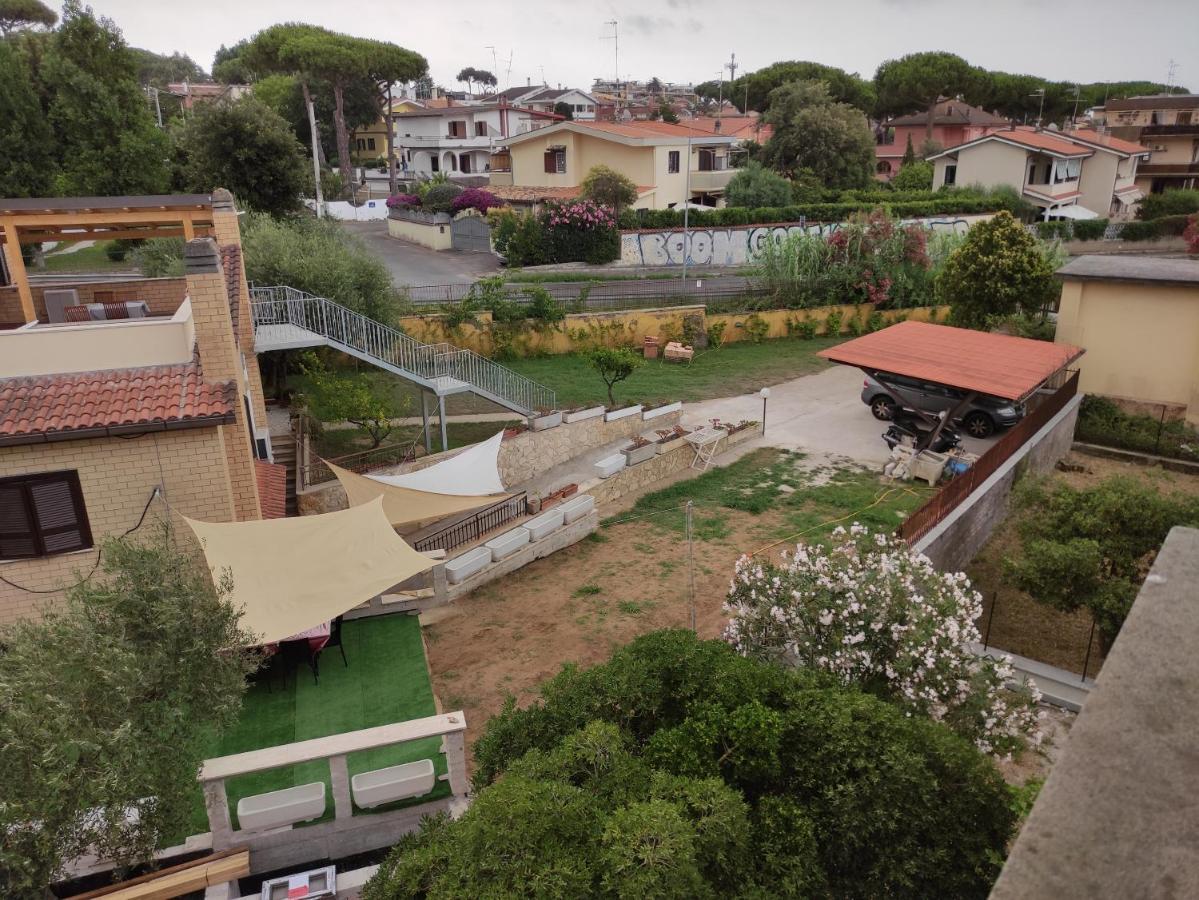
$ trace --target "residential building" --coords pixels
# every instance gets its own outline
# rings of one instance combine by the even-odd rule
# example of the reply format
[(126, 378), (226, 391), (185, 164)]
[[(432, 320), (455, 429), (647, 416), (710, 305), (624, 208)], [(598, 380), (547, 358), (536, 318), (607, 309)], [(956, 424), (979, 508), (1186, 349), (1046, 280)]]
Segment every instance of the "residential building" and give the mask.
[(934, 163), (934, 190), (955, 185), (1009, 186), (1040, 209), (1043, 218), (1129, 218), (1142, 195), (1136, 184), (1137, 166), (1149, 153), (1144, 147), (1086, 128), (1068, 132), (1013, 126), (949, 148), (928, 158)]
[(236, 100), (251, 92), (252, 86), (241, 84), (224, 84), (212, 82), (192, 83), (185, 81), (178, 83), (171, 83), (167, 85), (167, 92), (180, 98), (182, 109), (191, 110), (198, 103), (210, 102), (222, 99)]
[[(93, 572), (103, 540), (168, 517), (186, 534), (179, 515), (210, 521), (242, 521), (283, 515), (286, 472), (273, 464), (261, 381), (255, 357), (248, 288), (243, 271), (237, 212), (227, 190), (210, 195), (0, 200), (0, 225), (10, 284), (0, 287), (0, 575), (0, 624), (38, 614), (77, 573)], [(31, 284), (21, 262), (20, 242), (98, 239), (136, 226), (151, 235), (184, 236), (186, 277), (59, 284)]]
[[(942, 99), (935, 105), (931, 139), (939, 148), (957, 146), (1010, 126), (1009, 120), (971, 105), (959, 99)], [(887, 182), (898, 171), (910, 140), (914, 153), (918, 155), (929, 137), (927, 111), (890, 119), (882, 123), (876, 131), (876, 178)]]
[(552, 124), (561, 118), (552, 113), (515, 106), (502, 99), (494, 103), (463, 104), (451, 103), (447, 105), (401, 111), (393, 115), (395, 149), (406, 172), (426, 176), (439, 172), (467, 175), (489, 172), (493, 151), (502, 140), (513, 135), (523, 134)]
[(1108, 100), (1104, 108), (1096, 112), (1096, 123), (1107, 128), (1113, 136), (1142, 144), (1150, 151), (1149, 160), (1138, 169), (1137, 187), (1145, 193), (1157, 193), (1174, 188), (1199, 188), (1199, 94), (1166, 94)]
[(570, 107), (572, 119), (588, 121), (597, 119), (597, 110), (602, 104), (596, 97), (579, 89), (569, 88), (528, 85), (524, 87), (510, 88), (493, 96), (484, 97), (484, 102), (493, 102), (506, 101), (511, 105), (548, 113), (558, 113), (558, 104), (565, 104)]
[(583, 179), (593, 166), (604, 164), (633, 180), (640, 192), (634, 207), (649, 209), (673, 208), (687, 201), (712, 206), (722, 203), (724, 189), (731, 177), (730, 155), (741, 141), (737, 136), (712, 133), (680, 124), (647, 121), (622, 123), (596, 122), (562, 122), (499, 141), (491, 176), (492, 191), (520, 202), (535, 202), (538, 196), (549, 200), (577, 196)]
[(1091, 255), (1072, 258), (1057, 273), (1063, 283), (1057, 322), (1056, 341), (1085, 347), (1087, 363), (1081, 368), (1079, 390), (1135, 404), (1153, 404), (1152, 412), (1180, 415), (1199, 425), (1199, 259), (1116, 255)]

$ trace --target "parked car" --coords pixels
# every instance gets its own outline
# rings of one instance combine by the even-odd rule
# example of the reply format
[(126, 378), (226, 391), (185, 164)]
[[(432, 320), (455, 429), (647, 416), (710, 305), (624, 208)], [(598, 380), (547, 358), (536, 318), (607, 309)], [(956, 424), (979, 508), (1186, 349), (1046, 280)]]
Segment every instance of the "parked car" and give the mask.
[[(888, 383), (893, 383), (903, 395), (903, 400), (873, 377), (867, 376), (864, 381), (861, 397), (862, 402), (868, 405), (876, 419), (887, 421), (894, 419), (897, 408), (913, 408), (932, 413), (951, 410), (962, 400), (963, 392), (955, 388), (903, 376), (887, 376)], [(970, 437), (987, 438), (997, 429), (1009, 427), (1020, 421), (1026, 413), (1023, 404), (988, 396), (977, 396), (956, 419)]]

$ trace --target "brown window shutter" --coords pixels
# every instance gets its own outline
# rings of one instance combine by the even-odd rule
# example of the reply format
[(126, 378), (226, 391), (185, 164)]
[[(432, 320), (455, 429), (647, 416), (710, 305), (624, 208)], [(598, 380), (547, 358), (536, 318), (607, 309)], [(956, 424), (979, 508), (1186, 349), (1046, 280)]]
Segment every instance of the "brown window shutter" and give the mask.
[(548, 173), (557, 173), (556, 162), (556, 153), (552, 150), (547, 150), (544, 155), (544, 170)]
[(0, 559), (31, 557), (39, 555), (33, 519), (23, 484), (2, 484), (0, 488)]

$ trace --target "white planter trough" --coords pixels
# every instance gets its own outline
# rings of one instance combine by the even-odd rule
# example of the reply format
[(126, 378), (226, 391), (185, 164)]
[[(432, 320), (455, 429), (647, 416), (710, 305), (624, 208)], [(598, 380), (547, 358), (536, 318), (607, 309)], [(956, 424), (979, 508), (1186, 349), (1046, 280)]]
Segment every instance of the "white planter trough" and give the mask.
[(362, 773), (350, 779), (354, 803), (361, 808), (368, 809), (388, 803), (422, 796), (433, 790), (436, 782), (434, 763), (430, 758)]
[(456, 584), (477, 573), (492, 562), (492, 551), (484, 545), (472, 549), (448, 561), (445, 565), (446, 576), (449, 583)]
[(563, 525), (564, 521), (562, 507), (560, 506), (541, 514), (525, 523), (523, 527), (529, 531), (532, 541), (539, 541)]
[(678, 401), (673, 403), (643, 412), (643, 420), (648, 421), (653, 419), (682, 409), (682, 402)]
[(605, 415), (605, 409), (602, 405), (590, 408), (578, 410), (564, 413), (563, 420), (567, 424), (599, 417)]
[(651, 442), (643, 446), (623, 448), (622, 452), (627, 459), (627, 465), (632, 466), (646, 461), (657, 455), (657, 445)]
[(563, 515), (564, 523), (569, 524), (574, 522), (583, 517), (595, 507), (595, 498), (588, 494), (581, 494), (570, 499), (561, 506), (561, 511)]
[(549, 429), (557, 426), (561, 424), (563, 420), (563, 414), (560, 410), (537, 416), (530, 416), (528, 419), (530, 430), (535, 432)]
[(605, 421), (609, 422), (614, 421), (641, 413), (643, 409), (643, 405), (638, 405), (608, 412), (605, 415)]
[(611, 456), (606, 457), (596, 462), (594, 466), (597, 473), (601, 478), (607, 478), (624, 469), (627, 465), (626, 456), (622, 453), (618, 453)]
[(523, 546), (528, 544), (530, 539), (530, 532), (525, 527), (517, 527), (485, 543), (485, 547), (491, 551), (493, 561), (499, 561), (514, 553)]
[(240, 830), (255, 831), (287, 826), (320, 818), (326, 810), (325, 782), (315, 782), (276, 791), (244, 797), (237, 804), (237, 814)]

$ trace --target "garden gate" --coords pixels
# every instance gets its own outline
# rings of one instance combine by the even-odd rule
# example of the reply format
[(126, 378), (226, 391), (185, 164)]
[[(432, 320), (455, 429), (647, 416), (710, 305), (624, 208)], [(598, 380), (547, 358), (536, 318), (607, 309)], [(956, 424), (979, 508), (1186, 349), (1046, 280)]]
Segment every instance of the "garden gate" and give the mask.
[(491, 251), (490, 228), (485, 219), (477, 216), (464, 216), (453, 221), (451, 225), (451, 245), (453, 250)]

